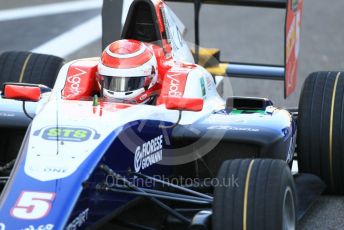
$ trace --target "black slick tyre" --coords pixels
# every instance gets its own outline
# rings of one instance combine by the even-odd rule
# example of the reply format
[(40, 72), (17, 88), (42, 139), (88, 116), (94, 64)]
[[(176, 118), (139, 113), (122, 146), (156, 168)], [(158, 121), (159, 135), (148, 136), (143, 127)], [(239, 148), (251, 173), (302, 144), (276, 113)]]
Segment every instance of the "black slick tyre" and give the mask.
[(0, 85), (5, 82), (18, 82), (38, 84), (42, 84), (52, 88), (54, 84), (59, 71), (63, 63), (63, 59), (55, 56), (49, 55), (32, 53), (28, 52), (22, 52), (11, 51), (0, 54)]
[(314, 174), (320, 177), (328, 186), (326, 192), (329, 194), (340, 195), (344, 195), (344, 73), (340, 72), (317, 72), (309, 75), (304, 84), (299, 103), (298, 132), (298, 138), (297, 142), (298, 150), (298, 159), (300, 172)]
[(265, 159), (247, 159), (243, 160), (239, 159), (231, 161), (225, 161), (220, 168), (217, 178), (219, 186), (215, 186), (214, 192), (213, 215), (212, 224), (213, 230), (237, 229), (242, 229), (246, 230), (253, 229), (296, 229), (296, 202), (295, 187), (292, 175), (288, 166), (285, 162), (279, 160)]

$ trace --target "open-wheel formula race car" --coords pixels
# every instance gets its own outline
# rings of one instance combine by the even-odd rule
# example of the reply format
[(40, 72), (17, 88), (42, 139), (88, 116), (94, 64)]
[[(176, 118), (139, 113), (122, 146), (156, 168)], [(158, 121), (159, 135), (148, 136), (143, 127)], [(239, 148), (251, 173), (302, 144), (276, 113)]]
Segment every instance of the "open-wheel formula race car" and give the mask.
[[(218, 58), (218, 52), (208, 51), (196, 48), (193, 56), (181, 34), (180, 21), (162, 0), (136, 0), (132, 3), (122, 34), (122, 39), (138, 40), (146, 44), (139, 49), (151, 49), (156, 55), (159, 65), (159, 75), (156, 100), (151, 104), (129, 104), (115, 102), (102, 97), (101, 88), (97, 81), (99, 58), (80, 59), (64, 64), (61, 58), (47, 55), (24, 52), (7, 52), (0, 55), (0, 82), (2, 86), (0, 102), (1, 151), (0, 158), (0, 230), (21, 229), (176, 229), (295, 229), (299, 220), (313, 201), (323, 192), (339, 195), (344, 195), (344, 78), (340, 72), (313, 72), (304, 83), (298, 109), (284, 109), (274, 106), (271, 100), (263, 98), (233, 97), (223, 99), (217, 92), (216, 75), (285, 80), (285, 96), (293, 92), (297, 78), (298, 50), (303, 0), (211, 0), (195, 1), (196, 45), (198, 44), (198, 15), (201, 3), (226, 4), (281, 8), (286, 10), (285, 66), (258, 65), (239, 63), (215, 63), (210, 60)], [(299, 172), (293, 175), (290, 169), (295, 158), (298, 160)], [(138, 98), (136, 102), (141, 102), (146, 98)]]

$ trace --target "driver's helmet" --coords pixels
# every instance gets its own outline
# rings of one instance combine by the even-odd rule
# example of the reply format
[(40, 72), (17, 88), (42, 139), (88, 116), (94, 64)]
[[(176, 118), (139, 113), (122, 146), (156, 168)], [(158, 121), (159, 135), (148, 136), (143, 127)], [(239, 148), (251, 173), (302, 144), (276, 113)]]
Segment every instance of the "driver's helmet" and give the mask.
[(101, 59), (98, 65), (98, 80), (101, 85), (104, 98), (116, 101), (116, 102), (131, 103), (144, 103), (150, 100), (154, 93), (152, 88), (157, 82), (157, 60), (152, 49), (142, 42), (135, 40), (120, 40), (110, 44), (102, 54)]

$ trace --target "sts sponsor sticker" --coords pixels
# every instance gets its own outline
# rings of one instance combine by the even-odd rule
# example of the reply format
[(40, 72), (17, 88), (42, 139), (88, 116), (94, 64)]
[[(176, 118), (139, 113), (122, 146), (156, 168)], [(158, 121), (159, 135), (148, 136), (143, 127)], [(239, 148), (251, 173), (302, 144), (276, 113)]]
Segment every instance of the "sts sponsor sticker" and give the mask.
[(58, 127), (60, 128), (49, 128), (44, 131), (42, 137), (46, 140), (53, 140), (55, 141), (59, 136), (59, 140), (68, 141), (78, 142), (82, 142), (88, 140), (90, 137), (92, 132), (89, 130), (81, 128), (74, 129), (70, 128), (62, 127)]
[[(94, 133), (93, 139), (99, 139), (100, 135), (93, 130), (87, 128), (69, 127), (48, 127), (43, 129), (42, 138), (46, 140), (57, 141), (55, 140), (74, 142), (83, 142), (89, 140)], [(42, 130), (38, 130), (34, 132), (34, 136), (38, 136)]]
[(152, 165), (157, 163), (161, 161), (162, 159), (163, 139), (163, 135), (161, 135), (154, 138), (149, 141), (144, 143), (136, 148), (134, 162), (135, 171), (138, 172), (151, 166)]

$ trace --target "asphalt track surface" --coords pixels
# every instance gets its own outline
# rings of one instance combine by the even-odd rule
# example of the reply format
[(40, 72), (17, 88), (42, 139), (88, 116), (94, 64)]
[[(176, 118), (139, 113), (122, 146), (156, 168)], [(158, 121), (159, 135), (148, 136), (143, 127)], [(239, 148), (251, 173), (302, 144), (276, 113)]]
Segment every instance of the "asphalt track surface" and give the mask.
[[(262, 63), (283, 64), (283, 32), (284, 14), (279, 10), (269, 10), (250, 8), (213, 6), (203, 6), (201, 13), (201, 46), (206, 47), (215, 47), (221, 49), (222, 60)], [(268, 97), (274, 101), (275, 105), (291, 107), (297, 106), (300, 92), (303, 82), (310, 72), (324, 70), (343, 70), (344, 62), (344, 32), (343, 28), (344, 22), (342, 15), (344, 8), (344, 0), (325, 1), (321, 0), (305, 0), (303, 19), (299, 74), (299, 81), (296, 92), (285, 101), (283, 97), (283, 82), (256, 80), (232, 79), (231, 82), (235, 95)], [(79, 12), (51, 15), (6, 21), (0, 21), (0, 53), (9, 50), (31, 50), (99, 14), (100, 9), (92, 9)], [(316, 202), (301, 222), (299, 229), (344, 229), (344, 197), (323, 197)], [(186, 39), (191, 42), (193, 41), (193, 5), (183, 4), (170, 3), (171, 7), (182, 20), (188, 28)], [(2, 10), (59, 2), (67, 2), (67, 0), (0, 0), (0, 18)], [(66, 60), (92, 56), (99, 56), (101, 52), (101, 43), (99, 39), (67, 56)]]

